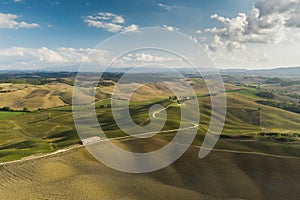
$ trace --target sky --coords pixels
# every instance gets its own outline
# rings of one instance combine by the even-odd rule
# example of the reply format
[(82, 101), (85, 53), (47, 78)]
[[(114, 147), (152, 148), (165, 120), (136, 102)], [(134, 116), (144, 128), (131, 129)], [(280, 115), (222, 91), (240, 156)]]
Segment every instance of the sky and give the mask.
[[(74, 66), (82, 63), (93, 49), (101, 42), (114, 35), (124, 31), (138, 31), (138, 28), (151, 27), (160, 27), (170, 31), (178, 31), (185, 34), (203, 47), (218, 68), (239, 69), (243, 68), (250, 69), (256, 69), (282, 67), (293, 67), (300, 66), (300, 0), (294, 0), (202, 0), (159, 0), (109, 0), (0, 0), (0, 70), (19, 69), (42, 69), (46, 67)], [(128, 66), (132, 65), (132, 62), (143, 64), (151, 62), (167, 62), (171, 60), (166, 57), (148, 53), (138, 53), (126, 57)], [(96, 55), (102, 59), (91, 60), (91, 62), (107, 59), (109, 52), (99, 49)]]

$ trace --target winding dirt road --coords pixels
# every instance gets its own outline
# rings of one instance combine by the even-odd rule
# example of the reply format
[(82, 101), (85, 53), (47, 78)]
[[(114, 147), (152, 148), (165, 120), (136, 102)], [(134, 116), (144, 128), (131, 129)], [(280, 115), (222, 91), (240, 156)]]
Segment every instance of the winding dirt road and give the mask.
[[(201, 148), (217, 152), (221, 152), (237, 154), (243, 154), (259, 156), (288, 159), (300, 159), (299, 157), (287, 156), (277, 155), (258, 152), (234, 151), (236, 150), (213, 149), (211, 149), (199, 146), (192, 145), (192, 146), (200, 149)], [(35, 155), (18, 160), (11, 161), (0, 163), (0, 166), (5, 165), (16, 163), (24, 162), (37, 159), (40, 159), (53, 156), (67, 152), (80, 148), (84, 148), (84, 145), (78, 145), (63, 149), (50, 153), (44, 155), (36, 156)], [(97, 143), (105, 142), (111, 140), (137, 139), (136, 138), (130, 135), (126, 136), (113, 138), (104, 139), (97, 141), (89, 143), (88, 145), (91, 145)], [(175, 129), (163, 131), (161, 131), (155, 134), (161, 133), (164, 133), (173, 132), (191, 129), (200, 127), (199, 126), (199, 124), (192, 124), (192, 126), (190, 127), (183, 128), (179, 129)], [(157, 118), (156, 115), (164, 110), (168, 109), (171, 105), (168, 106), (158, 111), (152, 113), (153, 118)], [(136, 135), (137, 136), (142, 136), (153, 135), (153, 132), (149, 132), (145, 133)]]

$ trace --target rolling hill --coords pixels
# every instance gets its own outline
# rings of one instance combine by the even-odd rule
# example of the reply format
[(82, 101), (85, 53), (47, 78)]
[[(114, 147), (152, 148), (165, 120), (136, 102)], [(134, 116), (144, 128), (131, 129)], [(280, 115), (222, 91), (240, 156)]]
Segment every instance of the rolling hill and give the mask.
[[(11, 199), (51, 199), (157, 199), (273, 199), (296, 199), (299, 194), (299, 184), (300, 178), (298, 167), (300, 163), (300, 159), (284, 158), (275, 158), (257, 155), (223, 152), (213, 152), (203, 160), (198, 159), (198, 147), (191, 147), (183, 156), (169, 167), (155, 172), (144, 174), (129, 174), (116, 171), (105, 166), (97, 161), (83, 148), (79, 148), (51, 156), (22, 162), (0, 165), (0, 198)], [(146, 151), (155, 146), (165, 145), (164, 140), (149, 139), (119, 141), (123, 146), (140, 151)]]

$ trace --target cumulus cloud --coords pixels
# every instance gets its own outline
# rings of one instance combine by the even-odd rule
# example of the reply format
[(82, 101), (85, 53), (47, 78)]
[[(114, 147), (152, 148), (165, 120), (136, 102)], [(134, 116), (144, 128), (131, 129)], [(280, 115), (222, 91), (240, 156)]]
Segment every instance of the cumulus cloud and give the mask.
[(202, 31), (200, 30), (196, 30), (195, 33), (197, 35), (202, 34)]
[(114, 67), (138, 67), (145, 66), (151, 64), (165, 66), (173, 66), (171, 67), (178, 66), (182, 66), (178, 63), (182, 63), (182, 59), (178, 57), (171, 55), (162, 53), (162, 54), (151, 53), (145, 52), (139, 52), (137, 53), (130, 53), (117, 60), (114, 64)]
[(133, 24), (131, 25), (130, 25), (126, 27), (123, 28), (124, 31), (136, 31), (138, 28), (138, 26), (134, 24)]
[(158, 6), (170, 12), (171, 11), (177, 8), (177, 6), (171, 5), (167, 5), (162, 3), (158, 3)]
[(128, 26), (124, 25), (125, 23), (125, 19), (121, 16), (112, 13), (104, 12), (100, 12), (96, 15), (92, 16), (92, 15), (85, 17), (84, 22), (88, 24), (88, 26), (93, 27), (100, 28), (108, 31), (111, 32), (130, 31), (134, 31), (138, 29), (138, 26), (134, 24), (132, 24)]
[[(38, 69), (46, 67), (65, 66), (79, 66), (83, 63), (85, 63), (89, 66), (93, 66), (102, 67), (107, 65), (111, 61), (116, 57), (110, 52), (106, 50), (86, 48), (87, 49), (79, 48), (80, 49), (62, 47), (57, 49), (51, 49), (46, 47), (36, 48), (12, 47), (13, 48), (0, 49), (0, 68), (21, 69)], [(134, 53), (128, 54), (119, 59), (115, 63), (115, 67), (125, 67), (140, 66), (145, 64), (154, 63), (163, 64), (170, 63), (174, 63), (181, 60), (180, 58), (174, 56), (166, 55), (157, 55), (150, 53)]]
[(215, 14), (211, 16), (212, 19), (216, 19), (221, 25), (219, 28), (215, 27), (205, 29), (205, 32), (210, 33), (214, 35), (214, 39), (211, 45), (207, 48), (214, 51), (218, 48), (226, 48), (230, 51), (236, 49), (243, 49), (245, 43), (278, 43), (284, 41), (286, 38), (286, 30), (291, 27), (300, 27), (300, 17), (299, 13), (300, 7), (300, 0), (259, 0), (253, 7), (249, 14), (243, 13), (239, 13), (236, 17), (228, 18)]
[(272, 60), (272, 56), (266, 52), (262, 50), (250, 48), (251, 49), (245, 49), (241, 51), (236, 51), (226, 52), (222, 51), (210, 52), (211, 57), (217, 65), (218, 67), (223, 68), (238, 68), (238, 69), (246, 67), (247, 68), (258, 68), (262, 66), (267, 66), (273, 68), (274, 68), (273, 62)]
[(0, 13), (0, 29), (11, 29), (28, 28), (34, 28), (39, 27), (39, 24), (35, 23), (28, 23), (23, 21), (19, 22), (17, 20), (19, 17), (16, 15), (12, 14), (8, 14)]
[(299, 18), (300, 20), (300, 14), (299, 12), (300, 8), (300, 4), (299, 0), (276, 0), (272, 1), (262, 0), (255, 5), (259, 9), (262, 16), (266, 16), (271, 15), (275, 13), (282, 15), (286, 17), (286, 25), (289, 27), (300, 27), (300, 23)]
[(154, 55), (143, 53), (137, 53), (135, 54), (129, 54), (123, 57), (122, 59), (126, 61), (141, 62), (153, 62), (160, 63), (165, 62), (179, 60), (173, 57), (160, 56), (156, 56)]
[(178, 31), (179, 29), (175, 27), (166, 25), (163, 25), (163, 29), (164, 28), (170, 31)]
[[(36, 48), (12, 47), (13, 48), (0, 49), (0, 66), (10, 66), (14, 68), (38, 68), (50, 66), (71, 66), (69, 65), (79, 64), (83, 62), (89, 63), (104, 64), (108, 59), (108, 52), (104, 50), (94, 50), (89, 48), (85, 49), (64, 48), (52, 49), (46, 48), (48, 47)], [(87, 56), (92, 52), (93, 52), (92, 56)]]

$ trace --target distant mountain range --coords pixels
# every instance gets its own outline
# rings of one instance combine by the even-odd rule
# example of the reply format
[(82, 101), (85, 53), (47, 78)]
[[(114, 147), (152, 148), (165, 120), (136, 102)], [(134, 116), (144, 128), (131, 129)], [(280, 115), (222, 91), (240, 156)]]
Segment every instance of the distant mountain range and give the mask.
[[(253, 76), (276, 77), (300, 78), (300, 67), (281, 67), (283, 68), (265, 69), (252, 70), (242, 69), (221, 69), (220, 71), (222, 75), (237, 76)], [(118, 73), (171, 73), (170, 69), (166, 68), (134, 68), (129, 67), (125, 68), (110, 68), (105, 72)], [(21, 72), (76, 72), (79, 70), (79, 66), (70, 66), (66, 67), (50, 67), (44, 68), (37, 70), (28, 70), (24, 71), (20, 70), (1, 70), (0, 73), (4, 73)], [(196, 70), (192, 68), (175, 68), (177, 72), (181, 73), (190, 74), (196, 73)], [(204, 68), (200, 70), (205, 73), (214, 73), (214, 71), (208, 68)], [(91, 66), (90, 69), (94, 69)]]
[(221, 73), (224, 75), (246, 76), (255, 76), (274, 77), (289, 77), (300, 78), (300, 67), (287, 67), (285, 68), (279, 68), (269, 69), (253, 70), (239, 69), (235, 69), (221, 70)]

